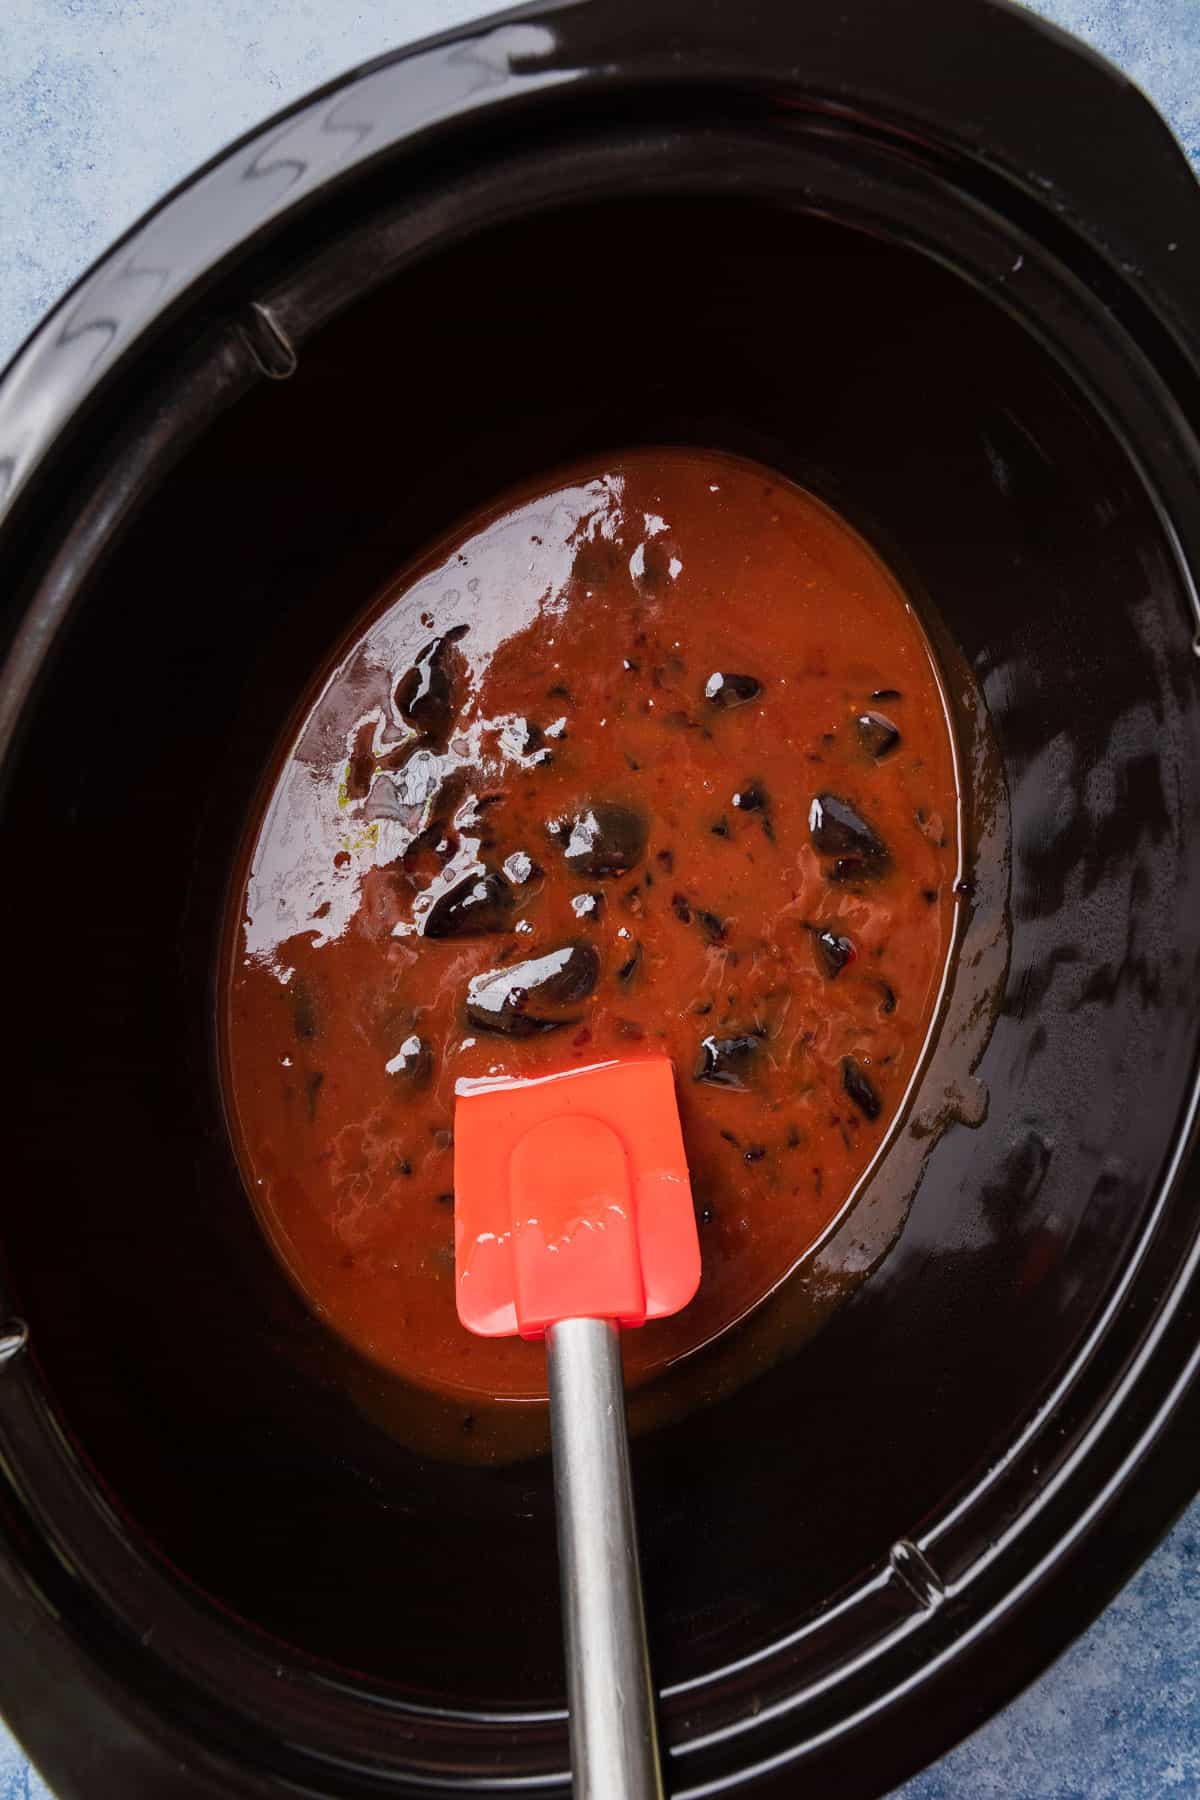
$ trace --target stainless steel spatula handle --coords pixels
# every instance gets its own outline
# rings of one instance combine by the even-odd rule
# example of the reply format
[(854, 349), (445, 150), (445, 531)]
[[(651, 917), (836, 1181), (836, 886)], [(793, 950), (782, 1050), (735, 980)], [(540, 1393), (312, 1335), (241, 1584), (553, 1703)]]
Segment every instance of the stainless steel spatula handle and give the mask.
[(573, 1784), (576, 1800), (662, 1800), (662, 1788), (635, 1532), (619, 1330), (608, 1320), (571, 1318), (548, 1328), (546, 1346), (568, 1686)]

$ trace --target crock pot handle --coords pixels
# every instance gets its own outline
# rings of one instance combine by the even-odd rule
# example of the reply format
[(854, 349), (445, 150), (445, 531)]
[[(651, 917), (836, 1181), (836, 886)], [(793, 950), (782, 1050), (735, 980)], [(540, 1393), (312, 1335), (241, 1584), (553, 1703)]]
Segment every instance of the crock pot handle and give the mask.
[(619, 1328), (610, 1320), (577, 1317), (550, 1325), (545, 1338), (549, 1389), (574, 1792), (579, 1800), (663, 1800), (634, 1519)]

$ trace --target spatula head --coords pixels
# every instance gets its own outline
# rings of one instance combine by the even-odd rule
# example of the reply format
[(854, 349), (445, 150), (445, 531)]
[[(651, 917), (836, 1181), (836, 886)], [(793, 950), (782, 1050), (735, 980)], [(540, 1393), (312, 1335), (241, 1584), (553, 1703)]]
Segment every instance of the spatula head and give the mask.
[(677, 1312), (692, 1299), (700, 1278), (700, 1253), (671, 1065), (665, 1057), (611, 1062), (538, 1079), (461, 1083), (457, 1093), (455, 1131), (455, 1234), (457, 1307), (461, 1323), (478, 1335), (540, 1337), (550, 1323), (570, 1317), (605, 1317), (629, 1326)]

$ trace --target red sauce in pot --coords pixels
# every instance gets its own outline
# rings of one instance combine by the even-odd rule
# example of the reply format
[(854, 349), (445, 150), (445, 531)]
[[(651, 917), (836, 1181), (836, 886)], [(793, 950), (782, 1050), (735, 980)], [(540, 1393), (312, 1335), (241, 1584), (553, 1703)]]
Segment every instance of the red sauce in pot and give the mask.
[(685, 1313), (626, 1336), (627, 1376), (639, 1382), (724, 1332), (778, 1284), (844, 1208), (895, 1120), (931, 1027), (952, 937), (958, 845), (955, 758), (943, 697), (928, 643), (900, 587), (860, 537), (820, 502), (763, 468), (721, 455), (656, 449), (580, 468), (499, 502), (399, 578), (334, 665), (284, 754), (249, 848), (230, 931), (224, 1022), (226, 1087), (241, 1166), (262, 1226), (305, 1296), (329, 1324), (371, 1358), (420, 1386), (491, 1399), (542, 1396), (545, 1358), (538, 1345), (469, 1337), (457, 1323), (453, 1293), (452, 1138), (455, 1080), (501, 1073), (528, 1074), (651, 1050), (673, 1058), (705, 1263), (700, 1293)]

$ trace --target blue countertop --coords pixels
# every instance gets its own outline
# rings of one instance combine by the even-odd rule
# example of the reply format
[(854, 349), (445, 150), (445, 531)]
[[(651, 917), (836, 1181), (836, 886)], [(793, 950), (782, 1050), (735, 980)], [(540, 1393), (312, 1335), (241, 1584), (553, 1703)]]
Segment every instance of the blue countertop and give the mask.
[[(237, 135), (316, 85), (403, 42), (495, 10), (470, 0), (125, 0), (2, 0), (0, 24), (0, 365), (75, 276), (163, 192)], [(900, 1790), (905, 1800), (1200, 1800), (1200, 1505), (1198, 1501), (1095, 1625), (1024, 1695), (968, 1740)], [(1128, 72), (1158, 104), (1200, 171), (1200, 0), (1043, 0), (1035, 9), (1087, 40)], [(0, 1800), (50, 1800), (49, 1791), (0, 1727)]]

